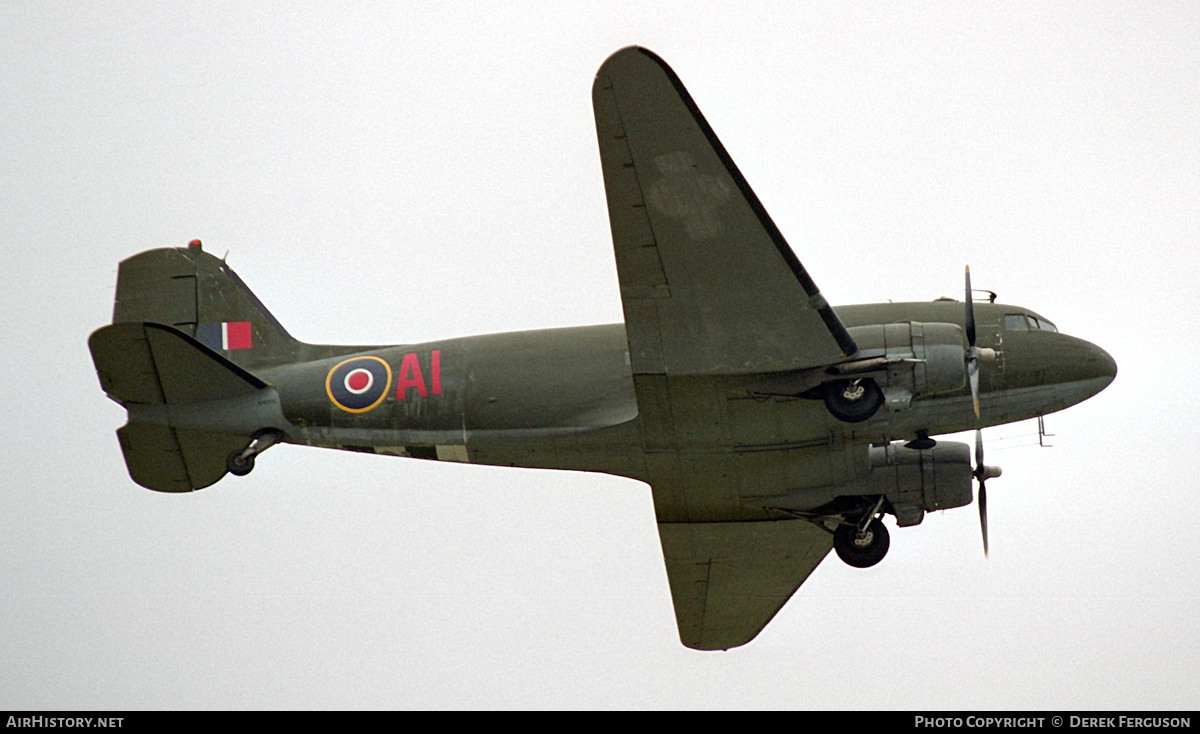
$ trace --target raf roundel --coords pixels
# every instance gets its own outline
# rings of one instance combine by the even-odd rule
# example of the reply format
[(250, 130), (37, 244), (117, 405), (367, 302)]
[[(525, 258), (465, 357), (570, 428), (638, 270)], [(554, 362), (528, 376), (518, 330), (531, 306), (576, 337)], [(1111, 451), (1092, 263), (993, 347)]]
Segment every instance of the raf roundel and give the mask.
[(341, 362), (334, 366), (327, 375), (326, 382), (327, 394), (334, 405), (343, 410), (352, 413), (362, 413), (372, 410), (382, 402), (390, 387), (392, 375), (391, 368), (383, 359), (376, 357), (356, 357)]

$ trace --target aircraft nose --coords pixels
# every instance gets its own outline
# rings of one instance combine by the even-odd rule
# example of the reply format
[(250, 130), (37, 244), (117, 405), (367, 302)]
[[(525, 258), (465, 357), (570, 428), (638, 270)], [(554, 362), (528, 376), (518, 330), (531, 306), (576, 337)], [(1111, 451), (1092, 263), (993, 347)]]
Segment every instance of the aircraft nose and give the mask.
[(1116, 378), (1117, 366), (1112, 356), (1099, 346), (1078, 338), (1068, 337), (1069, 343), (1061, 356), (1065, 358), (1063, 367), (1073, 381), (1091, 381), (1093, 388), (1091, 395), (1096, 394), (1108, 386)]
[(1117, 369), (1115, 361), (1103, 348), (1082, 339), (1059, 333), (1050, 338), (1040, 351), (1039, 357), (1034, 364), (1032, 375), (1034, 385), (1053, 385), (1057, 410), (1086, 400), (1104, 390), (1115, 378)]
[(1091, 346), (1094, 352), (1093, 360), (1096, 364), (1097, 377), (1104, 377), (1108, 379), (1104, 384), (1104, 388), (1113, 381), (1117, 373), (1117, 366), (1114, 359), (1103, 349), (1093, 344)]

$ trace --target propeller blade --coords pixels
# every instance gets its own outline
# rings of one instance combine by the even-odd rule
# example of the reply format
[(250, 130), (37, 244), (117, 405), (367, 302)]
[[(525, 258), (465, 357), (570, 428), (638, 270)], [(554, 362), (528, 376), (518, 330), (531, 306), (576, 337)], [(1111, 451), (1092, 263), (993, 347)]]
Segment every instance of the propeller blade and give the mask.
[(965, 327), (968, 343), (970, 347), (974, 347), (976, 343), (976, 328), (973, 305), (973, 301), (969, 266), (966, 266), (965, 275)]
[(979, 397), (979, 373), (978, 358), (972, 357), (967, 360), (967, 371), (971, 392), (973, 404), (974, 414), (977, 420), (981, 417)]
[(982, 535), (983, 547), (986, 558), (988, 555), (988, 530), (986, 504), (986, 490), (984, 481), (981, 478), (979, 487), (978, 502)]
[(989, 467), (984, 464), (984, 455), (982, 433), (981, 429), (976, 429), (975, 462), (976, 466), (973, 475), (979, 483), (979, 490), (977, 502), (979, 507), (980, 520), (985, 558), (988, 554), (988, 532), (986, 502), (986, 492), (985, 479), (1000, 476), (1002, 472), (999, 467)]
[(979, 401), (979, 361), (980, 351), (976, 346), (976, 328), (969, 266), (965, 267), (965, 318), (964, 323), (968, 346), (966, 353), (966, 369), (971, 391), (974, 414), (977, 420), (981, 417)]

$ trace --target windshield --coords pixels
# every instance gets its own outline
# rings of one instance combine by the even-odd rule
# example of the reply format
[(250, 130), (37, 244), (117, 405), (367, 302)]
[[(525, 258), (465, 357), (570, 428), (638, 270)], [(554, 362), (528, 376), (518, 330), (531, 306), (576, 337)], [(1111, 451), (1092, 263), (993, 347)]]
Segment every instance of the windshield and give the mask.
[(1030, 314), (1007, 314), (1004, 318), (1004, 328), (1008, 331), (1022, 331), (1039, 330), (1053, 332), (1057, 333), (1058, 329), (1053, 323), (1043, 318), (1034, 316)]

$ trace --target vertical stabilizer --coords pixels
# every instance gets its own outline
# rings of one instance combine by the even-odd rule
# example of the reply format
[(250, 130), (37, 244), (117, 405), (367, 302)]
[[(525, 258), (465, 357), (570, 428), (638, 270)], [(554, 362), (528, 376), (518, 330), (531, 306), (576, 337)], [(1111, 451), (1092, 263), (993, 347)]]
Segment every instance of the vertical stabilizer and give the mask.
[(248, 369), (284, 364), (297, 359), (300, 346), (225, 262), (203, 251), (198, 241), (185, 248), (166, 248), (147, 251), (122, 261), (119, 268), (113, 322), (149, 322), (170, 326), (195, 339), (235, 364)]

